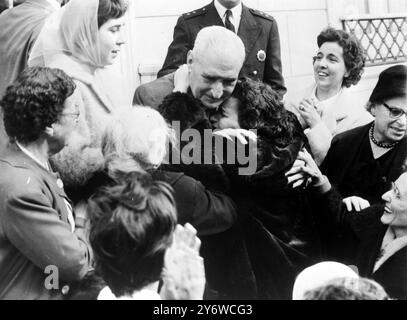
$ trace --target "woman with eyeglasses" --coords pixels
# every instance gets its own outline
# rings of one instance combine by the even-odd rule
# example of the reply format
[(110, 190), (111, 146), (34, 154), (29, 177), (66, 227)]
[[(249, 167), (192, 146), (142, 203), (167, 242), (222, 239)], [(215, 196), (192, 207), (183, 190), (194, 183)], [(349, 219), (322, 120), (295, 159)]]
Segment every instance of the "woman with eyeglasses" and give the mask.
[(348, 89), (353, 85), (357, 85), (361, 78), (365, 64), (365, 54), (360, 42), (352, 35), (344, 31), (328, 27), (317, 36), (318, 52), (313, 58), (314, 83), (305, 89), (299, 90), (289, 90), (285, 99), (285, 107), (296, 114), (302, 124), (308, 139), (312, 153), (318, 165), (322, 163), (329, 149), (333, 137), (340, 133), (368, 123), (373, 120), (371, 116), (364, 108), (364, 102)]
[[(352, 197), (346, 200), (348, 207), (353, 206), (357, 209), (362, 209), (370, 203), (375, 203), (381, 201), (381, 196), (390, 186), (390, 181), (394, 181), (401, 173), (404, 161), (407, 156), (407, 140), (406, 136), (407, 126), (407, 102), (406, 87), (407, 67), (403, 65), (396, 65), (385, 70), (381, 73), (367, 105), (367, 110), (374, 116), (374, 121), (366, 125), (353, 129), (335, 137), (326, 158), (320, 167), (322, 171), (338, 189), (343, 198)], [(361, 198), (367, 201), (359, 200)]]
[[(356, 266), (360, 276), (373, 279), (382, 285), (391, 298), (402, 299), (407, 299), (407, 171), (400, 170), (389, 185), (389, 189), (385, 190), (381, 197), (385, 203), (372, 205), (359, 212), (355, 210), (349, 213), (335, 186), (320, 170), (310, 154), (305, 151), (300, 153), (299, 159), (305, 162), (305, 165), (294, 169), (287, 173), (289, 182), (294, 183), (299, 179), (310, 178), (311, 197), (314, 204), (313, 210), (317, 228), (321, 235), (321, 243), (334, 245), (334, 247), (327, 247), (329, 259)], [(328, 250), (337, 246), (343, 249), (341, 253)], [(384, 143), (395, 143), (388, 141), (378, 141)]]
[[(0, 299), (62, 299), (70, 290), (70, 286), (83, 278), (92, 268), (92, 253), (85, 230), (86, 216), (83, 212), (73, 210), (72, 203), (65, 193), (63, 184), (57, 173), (50, 166), (49, 157), (61, 151), (72, 139), (79, 114), (78, 101), (79, 97), (74, 81), (61, 70), (42, 67), (34, 67), (24, 70), (17, 80), (9, 87), (0, 103), (4, 116), (4, 127), (11, 141), (0, 155)], [(50, 271), (59, 275), (54, 284), (48, 283)]]

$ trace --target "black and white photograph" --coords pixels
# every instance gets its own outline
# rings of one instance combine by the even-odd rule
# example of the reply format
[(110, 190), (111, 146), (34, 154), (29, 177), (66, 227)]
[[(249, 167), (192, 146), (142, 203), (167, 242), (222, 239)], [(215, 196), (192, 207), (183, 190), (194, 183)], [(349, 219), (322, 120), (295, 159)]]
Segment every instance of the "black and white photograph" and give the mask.
[(143, 312), (150, 318), (191, 318), (216, 315), (256, 317), (259, 301), (306, 300), (407, 300), (407, 0), (0, 0), (0, 300), (144, 300)]

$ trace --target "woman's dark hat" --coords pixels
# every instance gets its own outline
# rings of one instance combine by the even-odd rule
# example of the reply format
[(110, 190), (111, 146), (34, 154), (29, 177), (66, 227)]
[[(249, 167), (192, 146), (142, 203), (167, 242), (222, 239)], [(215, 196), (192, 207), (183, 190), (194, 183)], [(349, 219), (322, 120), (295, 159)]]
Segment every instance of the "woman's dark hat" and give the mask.
[(407, 86), (407, 66), (403, 65), (396, 65), (385, 70), (381, 72), (377, 83), (369, 99), (369, 102), (374, 103), (381, 103), (386, 99), (403, 96), (406, 96)]

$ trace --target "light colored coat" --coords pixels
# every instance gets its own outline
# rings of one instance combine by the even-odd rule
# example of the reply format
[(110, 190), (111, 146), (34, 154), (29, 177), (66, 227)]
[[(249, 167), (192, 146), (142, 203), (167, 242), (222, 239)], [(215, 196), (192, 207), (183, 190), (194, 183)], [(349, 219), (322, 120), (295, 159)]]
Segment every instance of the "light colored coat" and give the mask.
[[(97, 71), (90, 70), (89, 66), (65, 55), (59, 55), (56, 59), (49, 63), (49, 67), (59, 68), (63, 70), (74, 79), (80, 98), (78, 105), (80, 114), (79, 121), (75, 132), (67, 146), (60, 152), (52, 158), (52, 163), (67, 184), (71, 186), (78, 183), (86, 181), (86, 175), (98, 170), (103, 166), (104, 161), (101, 149), (101, 141), (103, 133), (112, 116), (118, 109), (106, 94), (108, 88), (103, 88), (102, 82), (98, 82)], [(83, 173), (82, 177), (79, 173)], [(80, 180), (76, 179), (80, 176)]]
[[(337, 97), (334, 103), (329, 107), (323, 108), (321, 116), (322, 120), (318, 125), (311, 129), (306, 129), (305, 133), (308, 139), (312, 152), (317, 164), (321, 164), (325, 157), (330, 147), (332, 138), (339, 133), (364, 125), (373, 121), (373, 117), (364, 107), (364, 102), (359, 99), (355, 99), (355, 95), (351, 93), (349, 89), (343, 88)], [(296, 114), (305, 129), (305, 123), (300, 114), (298, 109), (300, 101), (305, 98), (311, 98), (315, 89), (315, 83), (313, 85), (300, 92), (290, 95), (288, 94), (285, 100), (285, 105), (286, 109)]]

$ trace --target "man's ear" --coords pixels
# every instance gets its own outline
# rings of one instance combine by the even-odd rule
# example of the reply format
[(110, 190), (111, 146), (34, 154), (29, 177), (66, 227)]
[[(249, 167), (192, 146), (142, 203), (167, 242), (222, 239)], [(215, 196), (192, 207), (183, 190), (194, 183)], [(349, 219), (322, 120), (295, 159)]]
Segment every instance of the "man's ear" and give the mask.
[(373, 117), (375, 117), (376, 111), (376, 104), (373, 104), (370, 108), (370, 113), (371, 113)]
[(187, 54), (187, 61), (188, 69), (190, 72), (191, 68), (193, 61), (193, 51), (191, 50), (189, 50)]
[(52, 137), (54, 135), (54, 131), (53, 124), (50, 126), (46, 127), (44, 131), (45, 133), (46, 134)]

